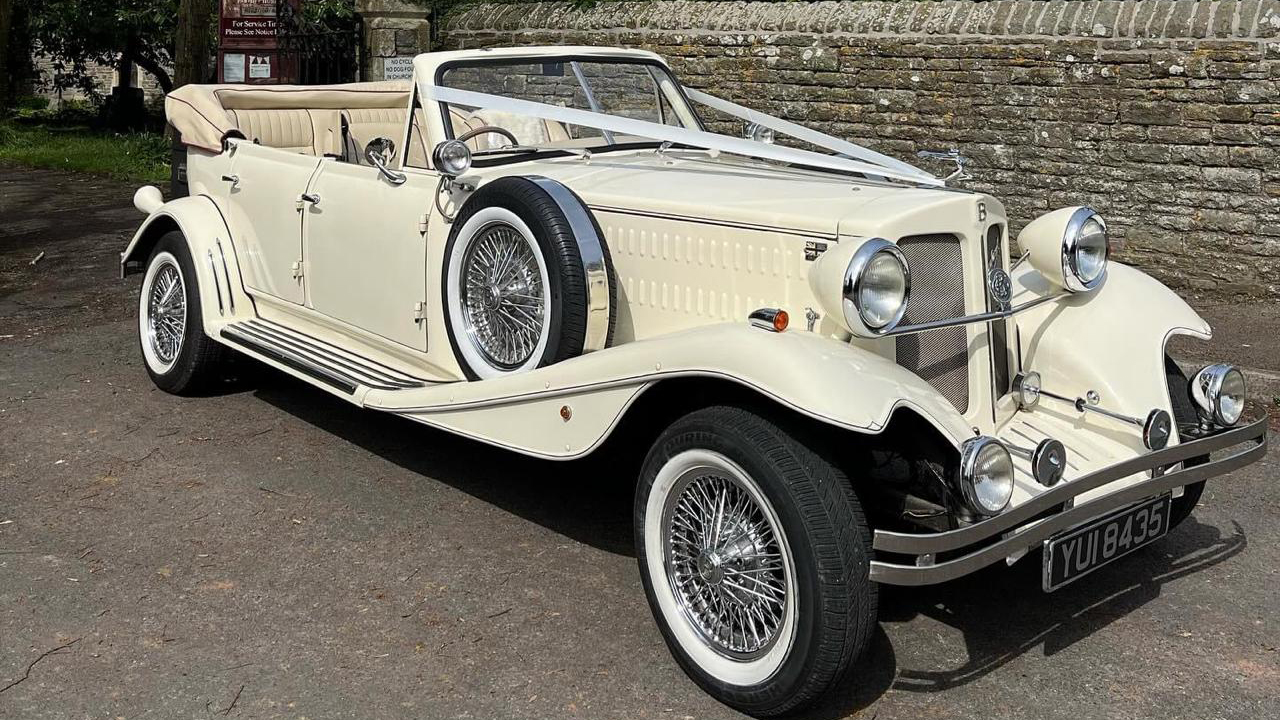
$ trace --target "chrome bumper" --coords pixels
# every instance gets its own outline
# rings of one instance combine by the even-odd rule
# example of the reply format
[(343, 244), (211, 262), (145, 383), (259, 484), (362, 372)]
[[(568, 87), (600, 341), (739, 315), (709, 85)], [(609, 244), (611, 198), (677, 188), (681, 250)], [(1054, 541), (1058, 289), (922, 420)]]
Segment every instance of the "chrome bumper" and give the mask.
[[(873, 560), (870, 566), (870, 579), (886, 584), (919, 586), (949, 581), (1040, 544), (1057, 533), (1146, 498), (1239, 469), (1262, 458), (1266, 451), (1268, 422), (1265, 417), (1250, 424), (1126, 460), (1047, 490), (1029, 501), (998, 516), (954, 530), (927, 535), (876, 530), (872, 547), (879, 552), (916, 556), (913, 565)], [(1123, 478), (1239, 445), (1249, 446), (1223, 458), (1160, 475), (1077, 506), (1071, 503), (1077, 496)], [(933, 562), (936, 554), (952, 553), (999, 536), (1003, 538), (942, 562)], [(1057, 507), (1065, 508), (1056, 514), (1029, 521)]]

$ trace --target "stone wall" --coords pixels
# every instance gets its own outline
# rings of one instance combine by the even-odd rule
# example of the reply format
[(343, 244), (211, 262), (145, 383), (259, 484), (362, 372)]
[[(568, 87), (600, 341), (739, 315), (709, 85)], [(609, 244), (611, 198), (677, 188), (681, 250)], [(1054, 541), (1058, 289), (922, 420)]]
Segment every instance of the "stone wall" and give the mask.
[(430, 25), (424, 4), (411, 2), (407, 0), (357, 0), (356, 10), (364, 20), (364, 45), (362, 79), (372, 81), (385, 79), (386, 61), (391, 58), (411, 58), (418, 53), (430, 50)]
[[(1071, 204), (1091, 204), (1108, 217), (1120, 260), (1137, 264), (1186, 293), (1215, 297), (1239, 295), (1280, 297), (1280, 0), (1033, 0), (902, 2), (673, 2), (607, 3), (582, 11), (564, 3), (477, 5), (446, 18), (438, 50), (516, 44), (598, 44), (649, 48), (667, 57), (685, 83), (912, 161), (917, 150), (955, 147), (974, 159), (972, 188), (992, 193), (1007, 202), (1014, 231), (1041, 212)], [(947, 167), (918, 161), (932, 172), (946, 173)]]

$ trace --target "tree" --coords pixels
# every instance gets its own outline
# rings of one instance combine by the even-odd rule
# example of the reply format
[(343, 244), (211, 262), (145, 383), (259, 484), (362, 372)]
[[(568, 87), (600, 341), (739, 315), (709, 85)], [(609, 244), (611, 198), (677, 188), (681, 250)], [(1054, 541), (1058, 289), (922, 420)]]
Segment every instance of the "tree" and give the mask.
[(218, 10), (218, 0), (179, 0), (174, 55), (174, 86), (179, 87), (186, 84), (207, 82), (210, 75), (209, 61), (211, 54), (211, 41), (213, 37), (213, 26)]
[(126, 71), (135, 64), (153, 76), (162, 90), (168, 93), (174, 86), (166, 67), (172, 63), (178, 0), (17, 0), (26, 4), (32, 41), (38, 51), (53, 58), (57, 72), (52, 82), (57, 89), (75, 87), (90, 93), (99, 91), (88, 68), (95, 64), (114, 66)]

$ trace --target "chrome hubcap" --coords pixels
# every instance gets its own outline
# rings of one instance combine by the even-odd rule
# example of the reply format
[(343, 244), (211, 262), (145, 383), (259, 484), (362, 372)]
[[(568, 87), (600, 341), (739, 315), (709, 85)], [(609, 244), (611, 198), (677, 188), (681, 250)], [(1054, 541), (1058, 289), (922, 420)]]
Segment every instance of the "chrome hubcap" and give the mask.
[(675, 483), (663, 514), (664, 543), (668, 578), (680, 609), (705, 642), (721, 654), (739, 660), (751, 660), (765, 654), (776, 641), (786, 615), (789, 598), (786, 561), (777, 528), (749, 490), (736, 479), (706, 467), (692, 469)]
[(545, 314), (544, 281), (533, 246), (517, 229), (504, 223), (493, 223), (480, 231), (463, 257), (461, 290), (466, 332), (488, 362), (499, 368), (515, 368), (527, 362), (538, 347), (542, 334)]
[(148, 295), (147, 312), (148, 342), (156, 358), (166, 365), (173, 363), (180, 352), (185, 331), (186, 315), (186, 303), (185, 290), (177, 267), (166, 260), (155, 274)]

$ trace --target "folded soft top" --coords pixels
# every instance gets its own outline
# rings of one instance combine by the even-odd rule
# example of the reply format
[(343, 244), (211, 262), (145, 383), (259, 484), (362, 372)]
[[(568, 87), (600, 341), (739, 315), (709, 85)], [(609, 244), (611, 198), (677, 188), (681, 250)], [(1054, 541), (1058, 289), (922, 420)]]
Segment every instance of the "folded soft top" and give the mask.
[(168, 122), (176, 128), (183, 143), (216, 152), (221, 150), (223, 140), (227, 132), (237, 128), (236, 122), (227, 110), (250, 109), (344, 109), (367, 108), (407, 108), (412, 86), (409, 80), (313, 86), (278, 85), (187, 85), (173, 91), (166, 97), (165, 106)]

